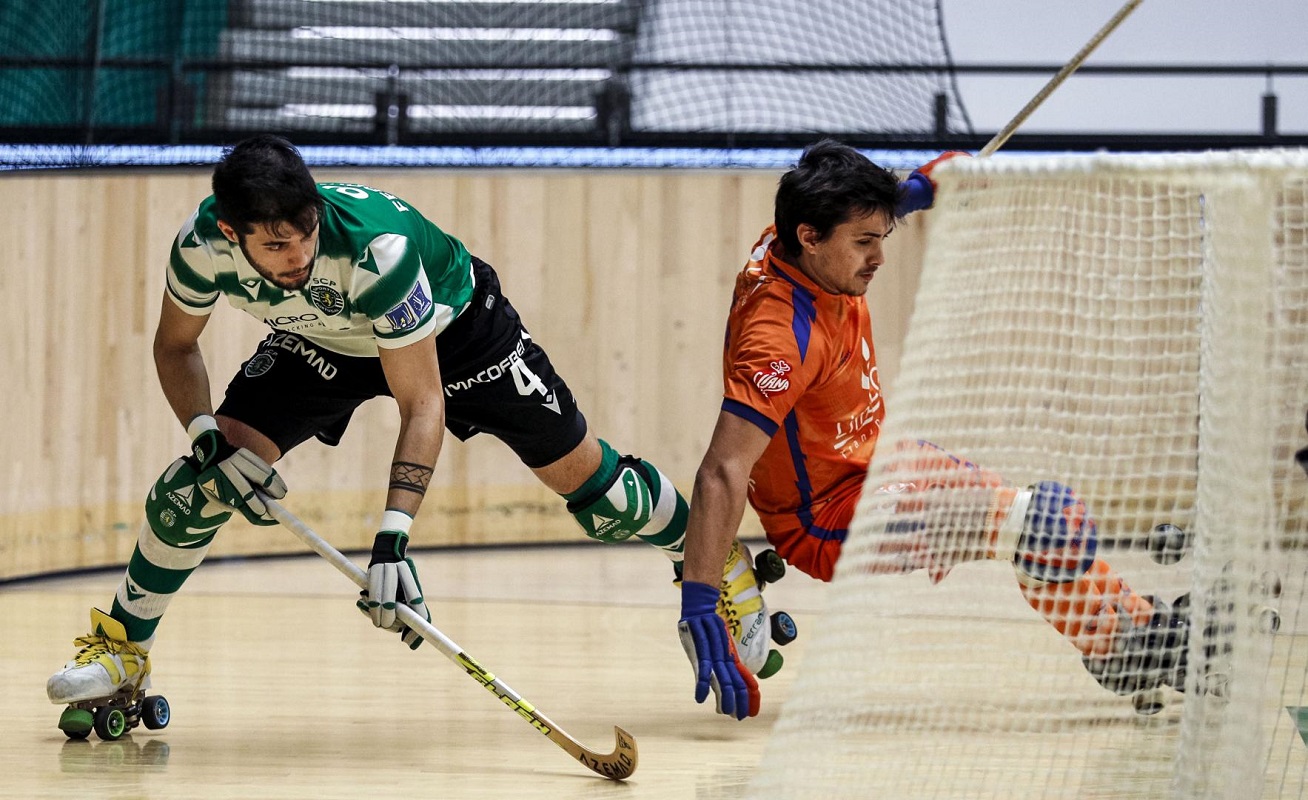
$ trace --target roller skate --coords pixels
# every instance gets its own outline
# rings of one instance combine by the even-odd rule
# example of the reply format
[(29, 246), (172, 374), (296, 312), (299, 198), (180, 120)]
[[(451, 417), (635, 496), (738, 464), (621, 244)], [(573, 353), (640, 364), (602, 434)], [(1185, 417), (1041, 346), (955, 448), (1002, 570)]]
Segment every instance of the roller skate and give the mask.
[[(1272, 571), (1265, 571), (1250, 581), (1248, 596), (1247, 613), (1254, 619), (1257, 629), (1268, 634), (1277, 632), (1280, 627), (1280, 614), (1274, 604), (1281, 596), (1282, 586), (1280, 577)], [(1188, 555), (1193, 546), (1193, 534), (1174, 525), (1165, 523), (1155, 527), (1149, 536), (1148, 547), (1151, 558), (1157, 563), (1164, 565), (1175, 564)], [(1220, 576), (1214, 584), (1212, 594), (1216, 610), (1234, 611), (1235, 606), (1234, 577), (1235, 563), (1225, 564)]]
[[(1121, 646), (1120, 657), (1140, 673), (1132, 680), (1115, 679), (1103, 685), (1120, 693), (1131, 693), (1134, 709), (1142, 715), (1156, 714), (1166, 706), (1165, 685), (1179, 692), (1186, 692), (1189, 636), (1196, 621), (1190, 592), (1174, 598), (1170, 606), (1153, 597), (1147, 598), (1156, 608), (1147, 630), (1129, 631)], [(1194, 687), (1199, 693), (1225, 698), (1230, 678), (1229, 663), (1237, 610), (1242, 605), (1258, 630), (1270, 636), (1280, 629), (1280, 613), (1271, 603), (1280, 597), (1282, 589), (1280, 577), (1268, 570), (1252, 580), (1245, 598), (1237, 596), (1233, 563), (1228, 563), (1210, 588), (1206, 611), (1201, 620), (1204, 645), (1202, 673), (1196, 676)], [(1194, 534), (1166, 522), (1154, 528), (1147, 541), (1150, 558), (1160, 565), (1174, 565), (1190, 554)]]
[(781, 556), (771, 549), (761, 551), (752, 562), (749, 549), (738, 538), (733, 544), (726, 563), (716, 612), (726, 621), (743, 663), (760, 679), (767, 679), (781, 669), (785, 659), (778, 650), (769, 648), (763, 633), (767, 631), (773, 643), (783, 647), (796, 639), (797, 629), (793, 617), (781, 610), (770, 615), (761, 591), (765, 585), (781, 579), (785, 573), (785, 564)]
[(85, 739), (93, 729), (99, 738), (106, 741), (117, 740), (142, 723), (149, 729), (161, 729), (169, 723), (171, 708), (163, 696), (146, 696), (144, 691), (150, 687), (150, 664), (147, 649), (127, 640), (125, 628), (121, 623), (98, 609), (91, 609), (91, 633), (74, 640), (80, 651), (47, 682), (47, 693), (52, 703), (69, 705), (60, 716), (58, 726), (70, 739)]

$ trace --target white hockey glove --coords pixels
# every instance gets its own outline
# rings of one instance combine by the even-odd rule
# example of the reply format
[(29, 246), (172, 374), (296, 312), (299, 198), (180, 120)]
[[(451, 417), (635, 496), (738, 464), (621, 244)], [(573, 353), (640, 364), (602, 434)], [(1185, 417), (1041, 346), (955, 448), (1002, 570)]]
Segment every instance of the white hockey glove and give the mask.
[(192, 455), (197, 463), (198, 473), (197, 483), (203, 491), (214, 499), (238, 511), (249, 521), (257, 525), (273, 525), (277, 522), (269, 516), (266, 506), (255, 492), (256, 486), (275, 499), (284, 498), (287, 492), (286, 484), (270, 465), (246, 448), (236, 448), (225, 439), (212, 415), (201, 415), (192, 420), (186, 429), (192, 440)]
[(423, 619), (430, 621), (430, 615), (424, 601), (422, 589), (413, 560), (406, 556), (408, 537), (406, 533), (383, 530), (376, 535), (368, 570), (368, 589), (361, 592), (356, 605), (377, 627), (400, 633), (403, 643), (411, 649), (417, 649), (424, 640), (418, 633), (402, 623), (396, 612), (397, 605), (406, 605)]

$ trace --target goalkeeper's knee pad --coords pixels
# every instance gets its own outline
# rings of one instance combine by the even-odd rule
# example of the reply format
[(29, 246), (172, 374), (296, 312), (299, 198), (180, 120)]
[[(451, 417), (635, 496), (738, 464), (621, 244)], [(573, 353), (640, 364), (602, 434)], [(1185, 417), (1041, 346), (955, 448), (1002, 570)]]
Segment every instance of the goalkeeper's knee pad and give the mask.
[(607, 443), (601, 440), (603, 455), (600, 468), (587, 483), (596, 485), (596, 489), (568, 503), (567, 508), (589, 537), (606, 542), (622, 541), (636, 534), (647, 537), (666, 528), (677, 517), (679, 494), (668, 479), (652, 466), (630, 455), (618, 456)]
[(1090, 569), (1094, 561), (1097, 548), (1097, 526), (1082, 500), (1066, 485), (1053, 481), (1044, 481), (1033, 485), (1014, 559), (1016, 568), (1029, 578), (1048, 583), (1064, 583), (1073, 581)]
[(197, 485), (198, 472), (195, 464), (190, 458), (178, 458), (165, 471), (151, 488), (145, 502), (146, 521), (159, 539), (175, 547), (192, 546), (213, 535), (233, 514), (230, 509), (210, 499)]

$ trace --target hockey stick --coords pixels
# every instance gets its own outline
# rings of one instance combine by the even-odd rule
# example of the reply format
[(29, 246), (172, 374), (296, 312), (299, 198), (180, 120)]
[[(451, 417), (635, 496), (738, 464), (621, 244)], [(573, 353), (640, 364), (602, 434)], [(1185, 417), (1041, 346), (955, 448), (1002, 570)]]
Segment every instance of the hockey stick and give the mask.
[(1013, 134), (1016, 130), (1066, 78), (1076, 71), (1101, 42), (1131, 13), (1141, 4), (1144, 0), (1130, 0), (1119, 10), (1025, 106), (1021, 111), (980, 150), (977, 157), (987, 157), (1000, 148)]
[[(597, 753), (583, 746), (502, 681), (484, 668), (443, 633), (406, 606), (398, 604), (396, 611), (401, 621), (457, 665), (545, 736), (589, 769), (606, 778), (622, 780), (634, 773), (638, 760), (637, 747), (633, 737), (627, 731), (615, 726), (616, 749), (610, 754)], [(294, 515), (269, 496), (261, 495), (272, 516), (362, 589), (368, 588), (366, 572), (334, 548)]]

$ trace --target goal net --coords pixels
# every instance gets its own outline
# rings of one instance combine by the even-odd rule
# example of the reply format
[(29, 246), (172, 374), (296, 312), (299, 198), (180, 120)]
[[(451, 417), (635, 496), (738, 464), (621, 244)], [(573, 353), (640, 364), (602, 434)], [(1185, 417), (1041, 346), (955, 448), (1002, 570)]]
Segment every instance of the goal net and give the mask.
[[(939, 201), (930, 214), (926, 263), (888, 415), (838, 571), (748, 796), (758, 798), (1267, 797), (1303, 796), (1308, 761), (1308, 620), (1300, 616), (1305, 588), (1308, 478), (1295, 463), (1294, 451), (1308, 443), (1308, 153), (1229, 153), (1146, 157), (1114, 156), (956, 160), (939, 171)], [(921, 508), (886, 501), (885, 485), (925, 478), (894, 444), (922, 439), (995, 472), (1014, 488), (1052, 479), (1074, 488), (1097, 523), (1099, 554), (1134, 591), (1171, 608), (1186, 593), (1191, 619), (1184, 694), (1168, 688), (1126, 697), (1103, 688), (1083, 665), (1082, 652), (1024, 599), (1011, 557), (965, 562), (934, 586), (923, 571), (884, 575), (905, 532), (921, 521)], [(1187, 532), (1191, 547), (1151, 557), (1150, 542), (1184, 541)], [(952, 532), (936, 542), (942, 549), (970, 547), (963, 533)], [(1071, 602), (1055, 606), (1055, 613), (1085, 613)]]

